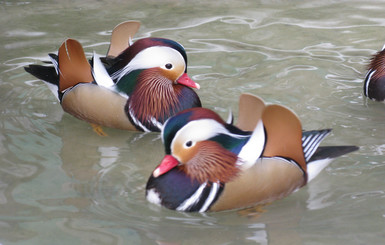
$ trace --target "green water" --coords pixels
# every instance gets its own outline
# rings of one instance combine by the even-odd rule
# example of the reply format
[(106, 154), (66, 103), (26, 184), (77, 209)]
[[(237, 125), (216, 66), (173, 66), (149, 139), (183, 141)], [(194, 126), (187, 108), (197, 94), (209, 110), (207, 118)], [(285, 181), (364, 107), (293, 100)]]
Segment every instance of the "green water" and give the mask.
[[(385, 132), (385, 104), (366, 100), (362, 95), (363, 77), (371, 56), (385, 44), (385, 3), (381, 1), (277, 1), (92, 1), (66, 0), (62, 1), (0, 1), (0, 143), (0, 244), (250, 244), (382, 244), (385, 239)], [(361, 147), (360, 151), (337, 159), (312, 183), (286, 198), (263, 208), (262, 214), (254, 211), (199, 214), (180, 213), (156, 207), (145, 200), (144, 187), (150, 173), (162, 158), (164, 153), (159, 135), (104, 129), (109, 137), (100, 137), (93, 132), (90, 125), (62, 112), (60, 105), (45, 85), (23, 71), (23, 66), (48, 59), (47, 53), (56, 51), (62, 42), (69, 37), (77, 39), (83, 44), (88, 55), (95, 51), (102, 55), (107, 51), (110, 31), (116, 24), (129, 19), (141, 20), (142, 25), (136, 38), (151, 36), (170, 38), (182, 43), (187, 50), (189, 74), (202, 86), (198, 93), (205, 107), (213, 109), (225, 117), (230, 107), (236, 113), (238, 97), (243, 91), (259, 95), (269, 103), (276, 103), (288, 106), (298, 114), (305, 129), (333, 128), (333, 133), (324, 141), (325, 145), (355, 144)]]

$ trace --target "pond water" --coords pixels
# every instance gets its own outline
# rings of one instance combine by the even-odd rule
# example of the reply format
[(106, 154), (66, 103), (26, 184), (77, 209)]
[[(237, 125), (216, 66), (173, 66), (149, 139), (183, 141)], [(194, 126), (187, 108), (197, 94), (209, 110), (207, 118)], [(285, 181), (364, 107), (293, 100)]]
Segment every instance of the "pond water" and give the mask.
[[(0, 2), (0, 172), (0, 244), (264, 244), (382, 244), (385, 239), (385, 104), (368, 100), (362, 95), (363, 80), (370, 57), (385, 44), (385, 3), (381, 1), (263, 1), (178, 1), (60, 0), (28, 2), (14, 0)], [(145, 200), (145, 184), (151, 172), (164, 155), (162, 143), (158, 134), (144, 134), (104, 128), (107, 137), (96, 136), (90, 125), (64, 113), (50, 91), (43, 83), (24, 72), (23, 66), (47, 60), (47, 53), (56, 51), (62, 42), (69, 37), (77, 39), (83, 44), (88, 56), (95, 52), (104, 55), (108, 47), (110, 31), (116, 24), (129, 19), (141, 20), (142, 25), (136, 38), (151, 36), (171, 38), (185, 45), (189, 60), (189, 74), (202, 86), (198, 93), (205, 107), (213, 109), (225, 117), (230, 107), (236, 114), (239, 95), (244, 91), (258, 95), (268, 102), (286, 105), (297, 113), (306, 129), (333, 128), (333, 133), (324, 141), (324, 145), (360, 145), (360, 151), (339, 158), (333, 162), (313, 182), (290, 196), (259, 209), (201, 214), (179, 213), (154, 206)]]

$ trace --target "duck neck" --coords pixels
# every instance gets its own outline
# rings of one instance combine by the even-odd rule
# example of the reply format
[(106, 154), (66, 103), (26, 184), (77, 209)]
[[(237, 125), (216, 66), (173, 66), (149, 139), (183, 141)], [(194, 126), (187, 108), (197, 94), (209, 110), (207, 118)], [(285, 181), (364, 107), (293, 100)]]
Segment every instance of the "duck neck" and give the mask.
[(172, 84), (172, 81), (166, 78), (160, 74), (149, 69), (150, 70), (145, 70), (136, 76), (136, 83), (128, 100), (126, 106), (126, 112), (133, 123), (143, 131), (160, 131), (160, 128), (167, 118), (173, 115), (181, 109), (179, 98), (180, 89)]

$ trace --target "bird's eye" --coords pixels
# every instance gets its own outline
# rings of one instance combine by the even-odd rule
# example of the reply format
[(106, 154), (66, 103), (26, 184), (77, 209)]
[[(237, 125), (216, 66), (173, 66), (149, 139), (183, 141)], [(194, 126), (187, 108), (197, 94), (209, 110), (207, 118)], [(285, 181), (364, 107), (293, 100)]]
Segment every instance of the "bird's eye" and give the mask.
[(166, 69), (172, 69), (173, 65), (170, 63), (168, 63), (165, 65)]
[(193, 142), (191, 141), (187, 141), (185, 144), (186, 147), (191, 147), (193, 144)]

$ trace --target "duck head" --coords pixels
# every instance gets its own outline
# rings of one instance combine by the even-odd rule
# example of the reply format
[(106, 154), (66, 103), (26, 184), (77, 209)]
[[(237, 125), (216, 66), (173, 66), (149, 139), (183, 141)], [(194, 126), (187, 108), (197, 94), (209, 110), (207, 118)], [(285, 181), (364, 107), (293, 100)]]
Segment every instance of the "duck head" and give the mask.
[(178, 43), (169, 39), (157, 38), (145, 38), (137, 41), (115, 58), (114, 64), (107, 70), (114, 81), (119, 92), (128, 95), (128, 100), (126, 106), (126, 112), (135, 125), (139, 125), (140, 129), (146, 131), (160, 131), (161, 126), (169, 117), (182, 110), (189, 108), (202, 106), (199, 98), (192, 88), (199, 89), (199, 84), (195, 83), (187, 74), (187, 56), (183, 47)]
[(250, 132), (246, 132), (242, 131), (230, 124), (228, 124), (217, 114), (209, 109), (201, 108), (194, 108), (184, 111), (171, 118), (166, 122), (162, 131), (162, 139), (164, 143), (166, 155), (158, 167), (154, 171), (152, 176), (156, 178), (175, 168), (184, 172), (190, 179), (195, 180), (201, 183), (208, 181), (213, 183), (218, 182), (225, 183), (237, 176), (239, 169), (237, 164), (238, 160), (237, 151), (248, 139)]
[[(163, 77), (173, 84), (181, 84), (193, 88), (199, 89), (201, 87), (187, 76), (187, 55), (182, 45), (172, 40), (161, 38), (144, 38), (137, 41), (127, 48), (118, 56), (115, 59), (114, 65), (108, 69), (114, 82), (124, 82), (131, 79), (128, 75), (132, 72), (136, 71), (137, 73), (146, 70), (151, 70), (150, 74), (156, 74), (159, 76)], [(132, 92), (128, 87), (121, 84), (121, 89), (125, 92)]]

